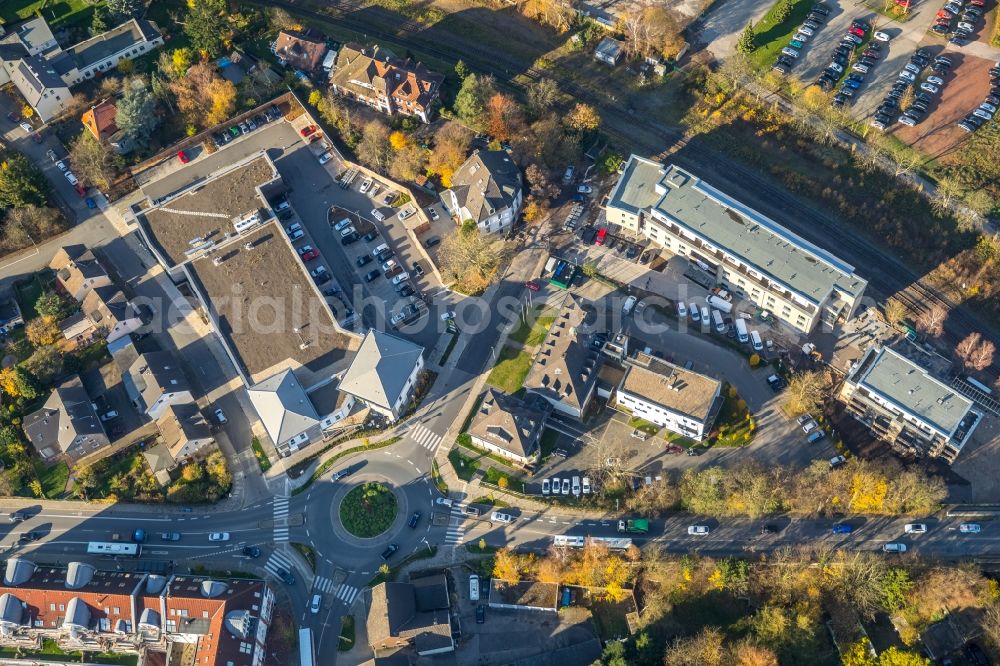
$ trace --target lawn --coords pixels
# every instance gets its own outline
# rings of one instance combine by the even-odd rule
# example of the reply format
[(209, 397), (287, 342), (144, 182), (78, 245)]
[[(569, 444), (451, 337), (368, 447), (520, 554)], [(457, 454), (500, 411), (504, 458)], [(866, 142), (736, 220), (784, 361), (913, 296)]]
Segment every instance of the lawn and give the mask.
[(526, 346), (535, 346), (542, 343), (548, 330), (554, 321), (556, 315), (552, 314), (540, 315), (541, 309), (536, 307), (529, 314), (527, 318), (521, 319), (518, 328), (510, 334), (510, 339)]
[(37, 317), (38, 313), (35, 309), (35, 304), (38, 298), (43, 293), (43, 285), (41, 275), (35, 274), (30, 279), (15, 284), (15, 296), (25, 321), (28, 321)]
[(316, 569), (317, 558), (316, 551), (310, 546), (306, 544), (292, 542), (291, 546), (303, 556), (309, 564), (313, 572), (315, 573)]
[(462, 481), (470, 482), (474, 476), (480, 465), (479, 461), (461, 454), (458, 450), (453, 448), (448, 454), (448, 458), (452, 465), (456, 473)]
[(524, 483), (521, 478), (501, 471), (492, 467), (486, 471), (486, 482), (493, 484), (502, 489), (507, 489), (524, 494), (525, 490)]
[(53, 499), (60, 497), (64, 494), (69, 477), (69, 469), (65, 462), (59, 462), (53, 465), (48, 466), (40, 460), (35, 460), (34, 464), (36, 473), (42, 485), (43, 493), (46, 498)]
[(355, 621), (353, 615), (346, 615), (342, 617), (342, 625), (339, 637), (338, 651), (346, 652), (353, 648), (355, 640)]
[(634, 609), (634, 602), (630, 598), (622, 602), (617, 603), (609, 600), (594, 600), (590, 602), (590, 607), (601, 641), (606, 641), (629, 637), (628, 623), (626, 619), (626, 614)]
[(266, 472), (270, 469), (271, 464), (259, 440), (257, 437), (253, 437), (251, 443), (252, 449), (259, 465), (261, 472)]
[(77, 652), (69, 652), (62, 650), (52, 639), (44, 639), (41, 650), (26, 650), (22, 648), (12, 648), (6, 647), (0, 648), (0, 657), (9, 658), (30, 659), (34, 657), (44, 658), (46, 662), (79, 663), (84, 661), (96, 664), (105, 664), (123, 666), (135, 666), (138, 662), (138, 655), (130, 655), (113, 653)]
[(398, 511), (396, 497), (387, 486), (376, 482), (369, 482), (350, 491), (341, 502), (339, 513), (341, 521), (347, 531), (358, 537), (369, 538), (384, 533), (392, 524)]
[(87, 13), (93, 7), (88, 0), (58, 0), (54, 3), (47, 0), (5, 0), (0, 3), (0, 21), (7, 24), (32, 17), (40, 12), (45, 19), (53, 27), (70, 22), (76, 23), (75, 13)]
[(510, 347), (504, 347), (501, 351), (499, 360), (487, 379), (488, 383), (510, 394), (516, 393), (522, 386), (524, 380), (530, 369), (532, 362), (532, 357), (526, 352), (517, 350)]
[(447, 495), (449, 491), (448, 485), (443, 479), (440, 473), (437, 461), (433, 459), (432, 464), (432, 478), (436, 487), (442, 495)]
[(709, 440), (715, 446), (738, 447), (748, 445), (752, 439), (756, 429), (756, 424), (745, 403), (736, 393), (734, 388), (726, 386), (724, 390), (724, 401)]
[(813, 6), (812, 0), (793, 0), (793, 7), (788, 17), (783, 21), (779, 23), (777, 19), (779, 8), (783, 0), (778, 0), (761, 20), (754, 26), (755, 36), (755, 50), (750, 54), (749, 59), (758, 70), (764, 70), (774, 64), (782, 48), (788, 45), (790, 40), (804, 20)]

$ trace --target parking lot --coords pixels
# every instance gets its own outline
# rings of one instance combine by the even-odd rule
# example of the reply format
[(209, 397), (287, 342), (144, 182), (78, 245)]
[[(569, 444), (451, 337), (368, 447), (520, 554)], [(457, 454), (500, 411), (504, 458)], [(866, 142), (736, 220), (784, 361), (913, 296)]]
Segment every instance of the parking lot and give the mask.
[[(321, 166), (318, 159), (318, 149), (285, 150), (274, 162), (288, 187), (287, 195), (293, 214), (281, 222), (286, 228), (294, 222), (300, 222), (304, 236), (295, 242), (296, 249), (309, 244), (321, 255), (309, 261), (310, 271), (314, 264), (325, 266), (332, 275), (330, 282), (320, 286), (324, 291), (339, 290), (326, 296), (335, 309), (338, 322), (350, 321), (349, 309), (361, 314), (361, 320), (352, 324), (356, 331), (371, 327), (390, 330), (389, 318), (404, 304), (390, 280), (405, 269), (416, 294), (440, 293), (441, 288), (421, 251), (414, 247), (398, 217), (400, 211), (414, 208), (412, 202), (396, 209), (384, 203), (387, 196), (399, 194), (387, 181), (371, 183), (364, 193), (360, 191), (367, 177), (352, 176), (336, 158)], [(395, 253), (391, 258), (402, 268), (390, 269), (390, 279), (381, 276), (383, 266), (374, 259), (362, 266), (357, 266), (358, 258), (385, 243)], [(430, 350), (441, 336), (436, 326), (403, 327), (400, 332)], [(336, 223), (345, 218), (350, 219), (358, 238), (343, 245), (340, 230), (335, 230)], [(428, 303), (432, 317), (436, 320), (435, 311), (449, 308), (447, 299)], [(381, 275), (367, 282), (365, 275), (377, 267)], [(374, 209), (386, 218), (380, 222), (373, 218)], [(424, 275), (416, 276), (413, 271), (418, 264)], [(364, 237), (374, 232), (379, 235), (369, 241)]]

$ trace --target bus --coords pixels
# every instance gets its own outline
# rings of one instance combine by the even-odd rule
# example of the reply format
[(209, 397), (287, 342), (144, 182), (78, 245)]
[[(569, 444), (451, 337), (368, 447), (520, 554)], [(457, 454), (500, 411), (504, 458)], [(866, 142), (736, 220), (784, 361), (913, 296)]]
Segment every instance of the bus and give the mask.
[(136, 543), (95, 542), (89, 542), (87, 550), (88, 554), (100, 555), (106, 557), (132, 557), (139, 558), (141, 551), (141, 545)]
[(301, 628), (299, 631), (299, 644), (300, 666), (316, 666), (315, 647), (313, 641), (312, 630), (309, 628)]
[(553, 538), (553, 543), (556, 547), (583, 548), (589, 542), (601, 544), (612, 550), (627, 550), (632, 544), (632, 539), (628, 538), (614, 537), (592, 537), (561, 535), (555, 535)]

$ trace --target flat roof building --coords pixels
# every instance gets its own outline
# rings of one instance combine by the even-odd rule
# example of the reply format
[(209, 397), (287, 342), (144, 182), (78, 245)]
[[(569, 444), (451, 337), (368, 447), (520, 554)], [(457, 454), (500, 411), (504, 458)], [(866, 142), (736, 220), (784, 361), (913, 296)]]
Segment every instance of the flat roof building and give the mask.
[(607, 201), (606, 214), (609, 222), (642, 234), (676, 254), (683, 255), (707, 268), (724, 287), (741, 295), (801, 332), (808, 333), (822, 320), (831, 326), (852, 316), (868, 284), (854, 272), (854, 267), (680, 168), (632, 155)]
[(624, 377), (617, 391), (617, 402), (631, 411), (634, 415), (689, 438), (701, 441), (711, 430), (722, 404), (721, 381), (680, 367), (644, 353), (638, 353), (635, 358), (629, 360)]
[(952, 464), (983, 417), (972, 401), (930, 374), (927, 370), (888, 347), (871, 347), (851, 368), (838, 397), (846, 404), (848, 412), (868, 427), (875, 436), (886, 441), (897, 451), (922, 456), (939, 457)]

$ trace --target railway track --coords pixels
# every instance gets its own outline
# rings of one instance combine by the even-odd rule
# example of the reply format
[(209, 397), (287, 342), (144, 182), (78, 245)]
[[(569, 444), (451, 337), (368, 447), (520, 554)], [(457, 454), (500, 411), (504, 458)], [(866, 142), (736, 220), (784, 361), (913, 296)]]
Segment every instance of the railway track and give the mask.
[[(956, 342), (975, 330), (1000, 339), (1000, 332), (969, 311), (920, 281), (920, 275), (898, 258), (871, 240), (814, 207), (813, 202), (802, 199), (758, 172), (699, 140), (687, 141), (681, 129), (667, 126), (621, 108), (607, 95), (600, 95), (569, 80), (559, 79), (561, 89), (575, 99), (599, 108), (603, 121), (602, 131), (623, 146), (636, 146), (648, 154), (659, 153), (772, 218), (779, 219), (794, 232), (819, 246), (833, 248), (870, 281), (870, 290), (886, 298), (896, 294), (918, 314), (938, 303), (950, 311), (945, 327), (947, 337)], [(327, 0), (327, 7), (338, 15), (316, 12), (282, 0), (250, 0), (254, 4), (277, 7), (335, 26), (341, 26), (378, 40), (412, 47), (447, 62), (460, 58), (473, 72), (496, 75), (502, 68), (508, 78), (502, 83), (523, 93), (532, 82), (552, 75), (532, 65), (528, 66), (495, 49), (488, 49), (464, 39), (451, 39), (447, 50), (427, 35), (428, 27), (408, 19), (401, 21), (399, 16), (390, 11), (343, 0)], [(374, 23), (375, 17), (384, 15), (393, 30), (384, 30)], [(367, 14), (364, 21), (350, 14), (363, 8)], [(685, 149), (697, 155), (696, 159), (684, 154)]]

